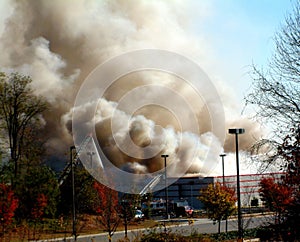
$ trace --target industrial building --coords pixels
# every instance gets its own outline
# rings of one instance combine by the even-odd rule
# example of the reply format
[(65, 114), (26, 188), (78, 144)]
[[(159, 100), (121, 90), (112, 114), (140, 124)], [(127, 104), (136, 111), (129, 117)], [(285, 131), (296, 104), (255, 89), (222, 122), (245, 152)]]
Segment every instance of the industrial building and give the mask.
[[(208, 184), (219, 182), (219, 183), (223, 183), (223, 176), (209, 177), (200, 177), (197, 175), (189, 174), (180, 178), (172, 184), (167, 188), (168, 192), (168, 200), (171, 201), (185, 200), (188, 201), (189, 205), (198, 210), (204, 207), (198, 199), (201, 189), (207, 188)], [(258, 205), (261, 206), (262, 202), (259, 195), (259, 184), (262, 178), (273, 177), (275, 181), (280, 179), (286, 174), (278, 172), (280, 173), (249, 174), (245, 175), (240, 175), (240, 181), (241, 201), (242, 207), (249, 207), (253, 198), (258, 198)], [(224, 176), (225, 185), (226, 185), (236, 190), (236, 178), (235, 174), (230, 176)], [(155, 199), (165, 199), (166, 195), (164, 189), (154, 192), (153, 197)]]

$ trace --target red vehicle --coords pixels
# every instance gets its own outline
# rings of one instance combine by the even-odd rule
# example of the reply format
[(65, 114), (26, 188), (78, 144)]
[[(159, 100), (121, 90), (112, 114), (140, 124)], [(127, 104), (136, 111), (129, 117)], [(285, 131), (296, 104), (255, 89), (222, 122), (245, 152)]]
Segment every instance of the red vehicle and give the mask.
[(183, 206), (185, 207), (185, 211), (187, 215), (187, 216), (192, 217), (193, 213), (193, 208), (190, 206)]

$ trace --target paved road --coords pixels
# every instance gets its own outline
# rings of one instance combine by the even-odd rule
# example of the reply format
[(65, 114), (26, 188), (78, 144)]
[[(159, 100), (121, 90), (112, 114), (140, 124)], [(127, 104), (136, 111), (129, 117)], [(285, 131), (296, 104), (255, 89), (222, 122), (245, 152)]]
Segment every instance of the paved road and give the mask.
[[(211, 220), (207, 219), (198, 219), (193, 222), (195, 223), (189, 225), (187, 220), (181, 220), (181, 223), (179, 225), (175, 225), (167, 226), (167, 230), (174, 232), (180, 232), (181, 234), (188, 235), (193, 232), (202, 233), (218, 233), (218, 224), (213, 224)], [(268, 224), (270, 222), (273, 220), (272, 216), (256, 216), (243, 219), (243, 228), (253, 228)], [(78, 242), (99, 242), (108, 241), (107, 234), (102, 233), (102, 234), (87, 235), (83, 236), (79, 236), (77, 239)], [(147, 231), (147, 229), (140, 229), (138, 230), (134, 230), (128, 231), (128, 236), (130, 240), (139, 236), (143, 233)], [(237, 230), (237, 219), (232, 219), (228, 221), (228, 231), (232, 231)], [(113, 235), (112, 240), (114, 242), (124, 237), (124, 231), (118, 231)], [(65, 239), (47, 240), (50, 241), (57, 241), (61, 242), (66, 241), (74, 241), (74, 238), (69, 237)], [(225, 231), (225, 220), (221, 224), (221, 231)], [(162, 226), (162, 227), (157, 229), (157, 231), (164, 231), (166, 227)], [(164, 220), (160, 223), (164, 224)]]

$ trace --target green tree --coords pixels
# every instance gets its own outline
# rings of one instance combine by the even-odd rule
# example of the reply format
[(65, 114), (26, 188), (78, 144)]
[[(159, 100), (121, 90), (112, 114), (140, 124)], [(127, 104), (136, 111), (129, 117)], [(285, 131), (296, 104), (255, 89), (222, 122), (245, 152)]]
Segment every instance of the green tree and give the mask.
[(141, 196), (138, 194), (124, 194), (121, 201), (120, 206), (120, 216), (123, 221), (124, 226), (125, 230), (125, 238), (127, 238), (127, 234), (128, 224), (134, 219), (136, 210), (140, 207), (141, 203)]
[(47, 105), (44, 99), (35, 95), (30, 85), (32, 81), (29, 77), (14, 73), (7, 75), (4, 73), (0, 73), (0, 116), (2, 124), (1, 127), (3, 127), (9, 144), (10, 152), (10, 158), (14, 165), (14, 176), (16, 179), (18, 172), (18, 163), (21, 157), (23, 149), (22, 149), (26, 133), (26, 129), (31, 125), (36, 125), (40, 119), (40, 115), (47, 109)]
[(219, 224), (218, 231), (220, 234), (220, 226), (221, 220), (225, 220), (226, 219), (231, 215), (233, 214), (236, 208), (235, 207), (236, 199), (234, 190), (226, 186), (224, 186), (217, 182), (217, 183), (213, 184), (209, 184), (207, 188), (200, 191), (200, 195), (198, 199), (204, 204), (206, 208), (208, 213), (208, 217)]
[[(89, 173), (82, 165), (77, 165), (74, 170), (75, 184), (75, 197), (76, 213), (81, 214), (85, 213), (90, 214), (95, 214), (98, 201), (97, 200), (97, 193), (93, 186), (95, 180)], [(59, 213), (67, 215), (71, 213), (71, 208), (70, 204), (72, 204), (72, 187), (71, 172), (66, 178), (62, 184), (60, 184), (60, 188), (61, 198), (59, 205)]]
[(24, 170), (24, 174), (19, 175), (18, 179), (16, 180), (15, 193), (19, 200), (19, 206), (16, 212), (19, 218), (30, 220), (32, 217), (32, 212), (36, 206), (36, 202), (41, 195), (45, 196), (47, 200), (47, 205), (43, 209), (43, 215), (51, 218), (55, 216), (57, 211), (57, 205), (59, 200), (60, 194), (58, 182), (54, 172), (50, 168), (46, 166), (40, 165), (34, 165)]

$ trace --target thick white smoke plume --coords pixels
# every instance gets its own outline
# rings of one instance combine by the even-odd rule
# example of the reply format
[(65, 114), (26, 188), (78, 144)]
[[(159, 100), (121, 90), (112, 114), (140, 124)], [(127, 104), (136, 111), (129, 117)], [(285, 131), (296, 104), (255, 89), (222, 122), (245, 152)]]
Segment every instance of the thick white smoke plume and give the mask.
[[(2, 24), (2, 33), (0, 41), (0, 66), (2, 71), (17, 71), (32, 77), (33, 81), (32, 85), (38, 95), (45, 96), (51, 105), (51, 109), (44, 115), (46, 122), (45, 129), (49, 130), (48, 150), (51, 154), (59, 156), (64, 154), (72, 143), (71, 128), (71, 113), (75, 96), (82, 82), (95, 67), (112, 57), (133, 50), (147, 48), (158, 48), (178, 52), (189, 56), (196, 57), (199, 62), (207, 62), (205, 52), (207, 45), (203, 39), (195, 39), (190, 30), (189, 15), (193, 9), (186, 1), (133, 1), (111, 0), (104, 1), (68, 0), (64, 1), (56, 0), (50, 1), (46, 0), (8, 1), (9, 15)], [(97, 112), (93, 120), (96, 124), (97, 136), (107, 155), (115, 165), (125, 170), (137, 173), (153, 172), (162, 168), (162, 160), (159, 154), (151, 159), (146, 158), (134, 159), (126, 155), (116, 147), (114, 138), (126, 143), (125, 133), (122, 129), (122, 117), (129, 115), (123, 110), (118, 110), (117, 115), (121, 124), (113, 138), (110, 123), (112, 112), (123, 95), (142, 84), (157, 83), (163, 86), (169, 85), (179, 92), (191, 105), (198, 120), (201, 135), (197, 136), (189, 130), (181, 130), (175, 116), (167, 111), (154, 106), (149, 106), (137, 111), (131, 121), (129, 133), (135, 144), (142, 147), (156, 140), (163, 139), (165, 145), (163, 150), (171, 154), (170, 161), (178, 164), (177, 169), (181, 169), (182, 164), (190, 164), (189, 172), (209, 173), (209, 168), (205, 168), (203, 161), (216, 162), (223, 149), (222, 142), (210, 132), (211, 128), (209, 113), (204, 101), (200, 101), (192, 88), (176, 77), (161, 73), (148, 72), (144, 73), (134, 73), (116, 81), (99, 101)], [(243, 138), (242, 148), (247, 148), (253, 141), (256, 131), (248, 120), (247, 133)], [(162, 132), (156, 133), (155, 125), (163, 126)], [(227, 150), (235, 148), (226, 141), (225, 146)], [(219, 85), (220, 94), (224, 88)], [(193, 164), (188, 163), (195, 157)], [(171, 174), (177, 174), (176, 168)], [(233, 126), (228, 121), (226, 126)], [(179, 148), (181, 153), (175, 153)]]
[[(153, 121), (141, 115), (131, 117), (124, 112), (117, 109), (117, 103), (103, 99), (99, 99), (97, 111), (92, 120), (86, 122), (86, 126), (92, 126), (95, 122), (97, 136), (105, 153), (113, 164), (123, 170), (134, 173), (152, 173), (164, 168), (160, 154), (170, 154), (169, 159), (172, 164), (168, 170), (168, 173), (173, 176), (181, 174), (185, 171), (192, 173), (200, 173), (203, 175), (207, 174), (215, 166), (218, 156), (223, 150), (220, 142), (214, 134), (210, 132), (206, 132), (199, 136), (190, 132), (178, 132), (171, 126), (159, 130)], [(137, 147), (146, 147), (151, 144), (151, 151), (131, 148), (130, 151), (134, 155), (130, 156), (126, 151), (130, 138)], [(90, 103), (83, 107), (79, 107), (80, 115), (84, 121), (88, 115), (92, 112)], [(62, 118), (67, 121), (71, 120), (72, 111), (69, 113)], [(115, 127), (111, 133), (111, 126), (112, 118), (116, 120)], [(128, 125), (127, 120), (131, 120)]]

